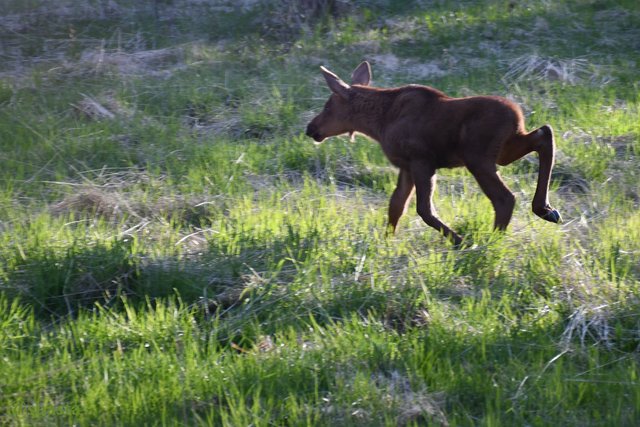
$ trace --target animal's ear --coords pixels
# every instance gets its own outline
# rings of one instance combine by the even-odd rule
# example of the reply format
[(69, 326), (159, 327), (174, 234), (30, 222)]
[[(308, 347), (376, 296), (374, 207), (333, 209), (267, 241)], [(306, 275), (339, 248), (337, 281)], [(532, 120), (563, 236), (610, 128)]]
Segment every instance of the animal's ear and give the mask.
[(336, 75), (321, 65), (321, 70), (324, 76), (328, 86), (334, 93), (346, 99), (349, 94), (350, 86), (343, 81)]
[(366, 61), (364, 61), (354, 70), (351, 77), (352, 79), (352, 85), (355, 84), (364, 86), (368, 86), (370, 83), (372, 75), (370, 64)]

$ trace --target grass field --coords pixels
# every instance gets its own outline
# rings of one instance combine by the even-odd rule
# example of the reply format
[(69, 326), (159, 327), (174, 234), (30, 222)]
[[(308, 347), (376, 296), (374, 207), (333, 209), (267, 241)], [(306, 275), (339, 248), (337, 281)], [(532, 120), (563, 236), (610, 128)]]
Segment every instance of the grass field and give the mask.
[[(251, 1), (145, 0), (5, 0), (0, 3), (0, 425), (57, 425), (390, 426), (635, 426), (640, 420), (640, 5), (636, 0), (485, 0)], [(397, 176), (376, 143), (361, 137), (332, 139), (319, 146), (303, 134), (307, 122), (318, 112), (329, 94), (318, 66), (327, 66), (345, 78), (362, 59), (372, 63), (375, 85), (427, 84), (454, 96), (496, 94), (518, 101), (525, 112), (529, 129), (548, 123), (555, 129), (558, 149), (550, 199), (566, 220), (559, 226), (538, 219), (529, 209), (538, 173), (535, 154), (500, 170), (517, 199), (515, 215), (506, 234), (492, 233), (492, 207), (469, 173), (459, 168), (440, 172), (435, 202), (442, 219), (466, 236), (466, 246), (457, 250), (417, 216), (413, 203), (394, 237), (385, 238), (386, 207)]]

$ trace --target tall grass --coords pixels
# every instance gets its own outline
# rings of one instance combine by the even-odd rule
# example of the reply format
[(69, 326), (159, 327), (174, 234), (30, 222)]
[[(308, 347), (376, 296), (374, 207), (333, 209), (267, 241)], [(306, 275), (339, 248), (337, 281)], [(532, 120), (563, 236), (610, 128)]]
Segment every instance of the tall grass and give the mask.
[[(638, 81), (640, 10), (635, 2), (394, 2), (309, 2), (308, 15), (299, 14), (304, 2), (93, 2), (61, 0), (55, 6), (47, 2), (6, 2), (1, 6), (0, 101), (0, 421), (8, 425), (551, 425), (634, 425), (640, 416), (638, 377), (640, 245), (637, 183), (640, 142)], [(379, 148), (364, 138), (335, 138), (317, 147), (303, 135), (304, 126), (329, 95), (317, 67), (325, 64), (345, 76), (362, 58), (371, 60), (376, 85), (429, 84), (456, 96), (499, 93), (522, 104), (529, 129), (549, 122), (555, 129), (558, 149), (550, 197), (567, 221), (559, 227), (538, 220), (530, 209), (538, 162), (532, 155), (500, 171), (518, 200), (512, 225), (505, 234), (492, 233), (492, 207), (470, 175), (462, 169), (441, 171), (434, 200), (440, 216), (466, 236), (466, 246), (457, 250), (420, 220), (412, 203), (395, 236), (385, 236), (386, 206), (397, 176)]]

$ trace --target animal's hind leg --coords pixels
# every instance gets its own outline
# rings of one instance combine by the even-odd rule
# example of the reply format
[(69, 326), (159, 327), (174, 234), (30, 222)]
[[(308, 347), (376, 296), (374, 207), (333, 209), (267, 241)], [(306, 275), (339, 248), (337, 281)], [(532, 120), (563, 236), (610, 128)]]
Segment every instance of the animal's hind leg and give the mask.
[(506, 165), (524, 156), (532, 151), (536, 151), (539, 156), (539, 166), (537, 186), (532, 203), (532, 210), (538, 216), (548, 221), (556, 223), (563, 221), (558, 211), (550, 206), (548, 198), (548, 192), (551, 174), (554, 164), (555, 150), (555, 146), (552, 128), (548, 124), (540, 128), (525, 135), (517, 135), (508, 140), (504, 145), (497, 159), (497, 163), (501, 165)]
[(515, 203), (515, 197), (499, 176), (497, 172), (494, 164), (479, 163), (481, 162), (473, 163), (467, 162), (467, 167), (476, 179), (481, 188), (490, 200), (494, 208), (495, 216), (494, 229), (505, 230), (511, 219)]

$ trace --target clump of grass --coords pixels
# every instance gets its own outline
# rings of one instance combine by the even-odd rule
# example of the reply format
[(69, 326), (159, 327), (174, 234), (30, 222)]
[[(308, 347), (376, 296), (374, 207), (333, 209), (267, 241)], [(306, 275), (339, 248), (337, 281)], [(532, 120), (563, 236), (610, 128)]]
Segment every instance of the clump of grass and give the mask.
[[(632, 425), (638, 418), (638, 233), (637, 196), (638, 110), (636, 54), (632, 47), (639, 24), (636, 3), (600, 1), (597, 5), (535, 1), (512, 6), (499, 2), (369, 2), (365, 5), (322, 1), (292, 3), (179, 1), (45, 2), (3, 2), (2, 28), (9, 29), (0, 56), (0, 264), (0, 424), (404, 425), (547, 425)], [(425, 82), (456, 96), (492, 94), (509, 95), (523, 105), (529, 129), (549, 122), (554, 128), (558, 150), (550, 197), (566, 219), (560, 227), (539, 220), (530, 210), (538, 170), (535, 156), (500, 171), (519, 201), (509, 231), (493, 233), (493, 208), (467, 171), (441, 171), (434, 202), (441, 217), (466, 235), (464, 248), (456, 249), (421, 221), (412, 202), (395, 236), (385, 236), (386, 209), (397, 175), (378, 146), (360, 136), (352, 143), (338, 137), (316, 147), (304, 134), (304, 125), (319, 110), (329, 93), (316, 67), (321, 64), (349, 71), (361, 59), (372, 60), (379, 86)]]
[(51, 206), (51, 213), (56, 216), (69, 217), (89, 217), (106, 220), (114, 224), (130, 222), (138, 222), (142, 220), (168, 220), (177, 223), (190, 224), (199, 226), (207, 222), (207, 216), (213, 213), (216, 203), (195, 199), (190, 199), (179, 195), (169, 196), (162, 196), (153, 200), (140, 200), (149, 196), (132, 193), (126, 193), (112, 189), (106, 190), (96, 186), (80, 186), (74, 194), (70, 194)]
[(84, 214), (94, 215), (105, 218), (108, 220), (115, 220), (119, 217), (121, 218), (125, 215), (137, 215), (124, 199), (115, 193), (109, 193), (95, 189), (90, 188), (85, 190), (81, 190), (59, 202), (52, 206), (52, 213), (57, 215)]
[(573, 58), (569, 59), (551, 58), (546, 58), (535, 54), (533, 55), (527, 55), (509, 60), (509, 67), (503, 78), (506, 82), (515, 83), (531, 80), (536, 80), (557, 81), (573, 85), (583, 81), (595, 81), (599, 74), (598, 67), (593, 64), (586, 58)]

